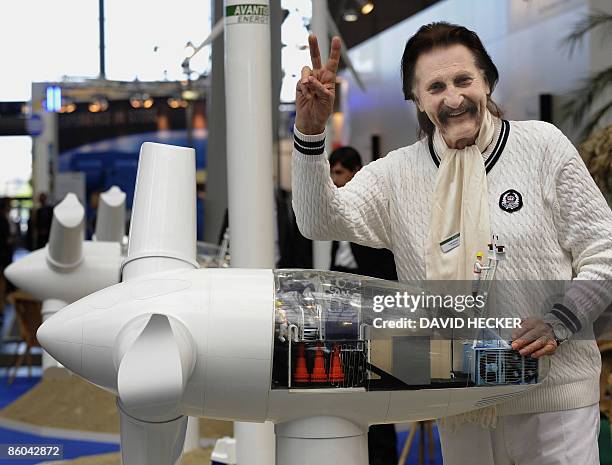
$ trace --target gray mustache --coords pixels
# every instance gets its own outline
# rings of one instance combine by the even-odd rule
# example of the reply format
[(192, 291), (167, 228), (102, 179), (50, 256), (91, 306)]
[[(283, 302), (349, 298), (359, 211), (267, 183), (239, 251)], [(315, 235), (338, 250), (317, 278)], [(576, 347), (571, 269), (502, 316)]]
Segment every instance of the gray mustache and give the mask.
[(472, 115), (472, 116), (476, 115), (477, 111), (477, 107), (475, 103), (471, 101), (466, 99), (460, 107), (453, 109), (446, 107), (441, 108), (438, 114), (439, 120), (444, 124), (446, 124), (451, 114), (456, 112), (465, 111)]

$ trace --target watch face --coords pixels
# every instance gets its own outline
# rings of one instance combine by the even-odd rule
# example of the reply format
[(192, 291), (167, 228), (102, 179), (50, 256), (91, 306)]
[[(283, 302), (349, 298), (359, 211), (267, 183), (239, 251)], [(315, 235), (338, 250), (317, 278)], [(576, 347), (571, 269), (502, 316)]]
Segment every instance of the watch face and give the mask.
[(560, 323), (557, 323), (553, 325), (553, 331), (555, 335), (556, 339), (561, 340), (559, 341), (564, 341), (568, 339), (571, 333), (570, 332), (564, 325)]

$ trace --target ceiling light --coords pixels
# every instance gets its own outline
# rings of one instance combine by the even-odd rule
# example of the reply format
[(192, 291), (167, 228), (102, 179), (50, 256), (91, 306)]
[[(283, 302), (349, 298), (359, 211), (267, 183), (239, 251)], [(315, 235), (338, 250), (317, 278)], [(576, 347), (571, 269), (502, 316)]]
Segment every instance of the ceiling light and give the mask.
[(374, 7), (374, 5), (373, 1), (360, 0), (359, 2), (361, 10), (362, 15), (366, 15), (373, 11)]
[(71, 113), (75, 111), (76, 109), (76, 104), (72, 102), (71, 102), (60, 108), (60, 113)]
[(170, 108), (175, 109), (182, 108), (186, 108), (187, 106), (187, 101), (183, 99), (180, 97), (171, 97), (167, 99), (167, 103)]
[(102, 112), (107, 110), (109, 106), (108, 100), (106, 98), (102, 97), (94, 97), (94, 99), (90, 102), (88, 106), (88, 110), (93, 113), (95, 113)]
[(347, 22), (354, 22), (358, 20), (358, 16), (357, 12), (353, 9), (348, 9), (343, 15), (343, 20)]
[(198, 92), (192, 89), (187, 89), (182, 91), (182, 98), (189, 101), (190, 100), (197, 100), (200, 96)]
[(76, 105), (74, 101), (68, 98), (62, 98), (62, 103), (59, 112), (62, 113), (71, 113), (75, 111), (76, 109)]
[(130, 98), (130, 104), (134, 109), (145, 108), (147, 109), (152, 107), (154, 102), (153, 98), (148, 95), (149, 94), (143, 93), (134, 93)]

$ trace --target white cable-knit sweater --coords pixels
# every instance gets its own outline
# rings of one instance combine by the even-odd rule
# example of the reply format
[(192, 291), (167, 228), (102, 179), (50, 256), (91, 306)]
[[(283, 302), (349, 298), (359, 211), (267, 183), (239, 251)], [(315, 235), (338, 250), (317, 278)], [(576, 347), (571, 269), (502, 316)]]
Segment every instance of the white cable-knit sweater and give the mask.
[[(553, 125), (539, 121), (501, 122), (497, 120), (494, 141), (483, 155), (486, 161), (491, 230), (500, 236), (507, 247), (507, 261), (498, 269), (496, 280), (570, 280), (574, 276), (580, 279), (612, 280), (612, 213), (572, 143)], [(425, 139), (390, 153), (385, 157), (367, 165), (343, 188), (337, 189), (329, 177), (329, 166), (323, 147), (325, 135), (307, 136), (295, 131), (292, 178), (293, 204), (300, 230), (306, 237), (317, 240), (345, 240), (377, 248), (386, 247), (394, 253), (400, 281), (425, 280), (425, 261), (424, 254), (430, 214), (430, 206), (439, 160)], [(542, 386), (499, 406), (499, 415), (552, 411), (589, 406), (599, 401), (600, 355), (595, 341), (575, 338), (561, 345), (550, 359), (550, 371)], [(582, 305), (581, 308), (562, 306), (554, 313), (575, 333), (577, 326), (588, 327), (603, 309)], [(513, 212), (500, 207), (500, 196), (510, 190), (520, 192), (523, 206)]]

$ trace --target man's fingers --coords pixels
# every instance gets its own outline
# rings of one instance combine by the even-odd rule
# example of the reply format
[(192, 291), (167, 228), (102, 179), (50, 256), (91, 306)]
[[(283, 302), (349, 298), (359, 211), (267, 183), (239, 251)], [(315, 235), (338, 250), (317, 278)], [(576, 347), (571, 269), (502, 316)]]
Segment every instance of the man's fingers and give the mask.
[(512, 342), (512, 349), (519, 350), (536, 340), (540, 336), (541, 332), (537, 331), (537, 329), (531, 329)]
[(315, 78), (314, 77), (310, 77), (309, 79), (309, 83), (310, 87), (318, 96), (323, 97), (333, 98), (334, 94), (328, 89), (319, 81)]
[(550, 355), (554, 354), (557, 348), (556, 342), (552, 341), (548, 343), (543, 347), (532, 354), (532, 358), (538, 358), (545, 355)]
[(301, 71), (301, 74), (300, 83), (304, 84), (308, 84), (308, 80), (309, 76), (313, 75), (313, 71), (307, 66), (304, 66)]
[(304, 98), (309, 99), (312, 97), (312, 91), (309, 86), (308, 84), (304, 84), (300, 81), (298, 81), (296, 88), (296, 93), (299, 95), (297, 96), (302, 95)]
[(530, 353), (533, 358), (538, 358), (544, 355), (552, 354), (556, 351), (557, 345), (551, 328), (540, 319), (532, 317), (530, 317), (521, 321), (521, 328), (514, 331), (512, 335), (513, 340), (512, 344), (512, 348), (518, 351), (522, 355), (527, 357)]
[(341, 53), (341, 39), (337, 36), (333, 36), (331, 43), (331, 47), (328, 61), (325, 67), (330, 71), (335, 74), (337, 71)]
[(320, 69), (322, 67), (320, 51), (319, 48), (317, 38), (315, 35), (309, 35), (308, 40), (312, 66), (314, 70)]
[(520, 350), (519, 353), (524, 356), (528, 355), (536, 351), (541, 349), (547, 345), (551, 340), (549, 336), (545, 335), (540, 337), (525, 347)]

